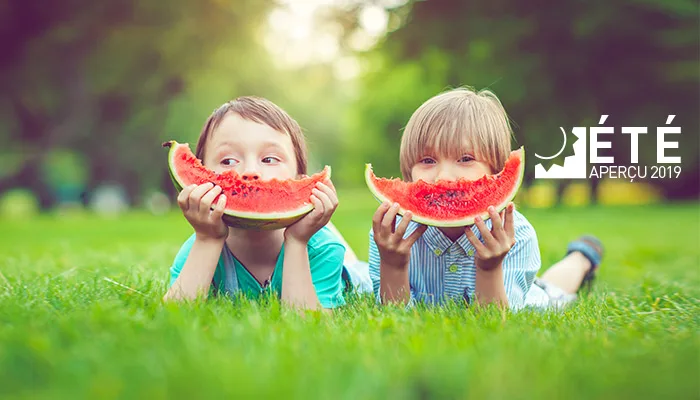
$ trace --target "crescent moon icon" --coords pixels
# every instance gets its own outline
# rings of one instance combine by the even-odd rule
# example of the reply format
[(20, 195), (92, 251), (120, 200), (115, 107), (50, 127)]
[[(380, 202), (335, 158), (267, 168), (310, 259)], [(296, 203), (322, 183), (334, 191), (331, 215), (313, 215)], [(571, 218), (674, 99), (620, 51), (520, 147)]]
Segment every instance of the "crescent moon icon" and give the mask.
[(560, 127), (564, 140), (563, 139), (563, 144), (561, 148), (555, 155), (548, 157), (545, 156), (541, 156), (536, 153), (535, 152), (535, 156), (541, 159), (548, 160), (555, 158), (561, 154), (565, 148), (567, 142), (566, 133), (562, 127)]

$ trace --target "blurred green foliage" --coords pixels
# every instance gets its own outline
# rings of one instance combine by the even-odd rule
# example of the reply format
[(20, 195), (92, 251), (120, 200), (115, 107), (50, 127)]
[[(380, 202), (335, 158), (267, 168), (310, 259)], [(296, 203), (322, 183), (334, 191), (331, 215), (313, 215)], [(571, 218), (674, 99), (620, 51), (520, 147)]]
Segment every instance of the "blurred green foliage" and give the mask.
[[(347, 143), (351, 153), (344, 161), (356, 170), (350, 175), (361, 178), (359, 158), (373, 163), (378, 174), (399, 176), (398, 150), (401, 131), (413, 112), (427, 99), (444, 90), (465, 85), (480, 89), (489, 88), (499, 96), (512, 120), (515, 134), (514, 147), (524, 145), (529, 154), (555, 154), (561, 145), (558, 127), (596, 126), (600, 115), (609, 114), (606, 126), (615, 126), (611, 149), (600, 154), (614, 155), (617, 165), (630, 163), (630, 136), (619, 134), (622, 126), (647, 126), (650, 130), (639, 142), (639, 163), (656, 165), (656, 127), (664, 125), (668, 114), (676, 114), (672, 126), (682, 126), (679, 150), (671, 153), (682, 157), (683, 174), (680, 179), (652, 182), (662, 185), (667, 196), (674, 197), (697, 197), (700, 167), (698, 163), (698, 122), (700, 70), (699, 55), (698, 2), (682, 0), (667, 1), (639, 0), (561, 2), (494, 0), (486, 2), (468, 2), (457, 0), (415, 1), (403, 26), (387, 35), (365, 58), (368, 72), (364, 78), (349, 123)], [(527, 180), (533, 180), (535, 157), (528, 157)]]
[[(682, 126), (681, 149), (668, 151), (683, 156), (682, 178), (655, 182), (668, 198), (697, 197), (700, 168), (698, 164), (698, 2), (637, 0), (570, 2), (544, 2), (431, 0), (414, 2), (382, 1), (388, 17), (387, 33), (367, 52), (352, 47), (365, 1), (328, 2), (317, 23), (335, 27), (342, 52), (360, 59), (362, 74), (355, 80), (338, 80), (331, 62), (279, 69), (280, 55), (263, 47), (265, 27), (276, 2), (255, 0), (146, 3), (131, 0), (26, 2), (11, 0), (0, 5), (0, 123), (0, 193), (19, 186), (33, 191), (44, 209), (79, 192), (89, 193), (101, 184), (122, 184), (133, 205), (153, 190), (172, 191), (161, 142), (171, 139), (194, 144), (208, 114), (221, 104), (236, 96), (254, 94), (270, 98), (297, 119), (308, 135), (312, 171), (332, 164), (334, 179), (340, 186), (361, 186), (364, 163), (372, 162), (378, 174), (398, 176), (398, 145), (401, 132), (413, 111), (425, 100), (443, 90), (463, 85), (492, 89), (501, 98), (515, 125), (515, 146), (524, 145), (530, 153), (556, 153), (559, 127), (594, 126), (602, 113), (609, 114), (608, 126), (649, 126), (649, 133), (640, 139), (640, 163), (656, 163), (655, 127), (664, 124), (667, 114), (677, 114), (673, 126)], [(615, 134), (611, 151), (620, 165), (629, 162), (629, 137)], [(528, 157), (528, 182), (532, 179), (534, 158)]]

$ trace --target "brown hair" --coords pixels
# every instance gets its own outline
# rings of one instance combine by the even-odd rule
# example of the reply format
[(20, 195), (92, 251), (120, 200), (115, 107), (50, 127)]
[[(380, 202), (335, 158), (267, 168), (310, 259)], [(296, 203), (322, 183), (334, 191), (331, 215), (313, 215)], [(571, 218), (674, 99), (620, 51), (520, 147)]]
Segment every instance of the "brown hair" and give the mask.
[(400, 166), (404, 180), (412, 181), (411, 171), (416, 162), (428, 151), (434, 151), (458, 158), (463, 154), (459, 154), (466, 144), (475, 152), (475, 157), (485, 160), (494, 174), (502, 169), (510, 153), (510, 141), (512, 133), (507, 114), (500, 101), (494, 93), (488, 90), (475, 91), (470, 88), (456, 88), (439, 94), (424, 102), (412, 115), (405, 128), (400, 147)]
[(253, 96), (242, 96), (223, 104), (209, 116), (200, 134), (195, 153), (196, 157), (203, 161), (205, 144), (211, 134), (229, 112), (237, 113), (242, 118), (267, 125), (280, 132), (288, 134), (291, 138), (295, 153), (297, 168), (297, 174), (307, 174), (307, 154), (305, 140), (301, 128), (297, 122), (276, 104), (264, 98)]

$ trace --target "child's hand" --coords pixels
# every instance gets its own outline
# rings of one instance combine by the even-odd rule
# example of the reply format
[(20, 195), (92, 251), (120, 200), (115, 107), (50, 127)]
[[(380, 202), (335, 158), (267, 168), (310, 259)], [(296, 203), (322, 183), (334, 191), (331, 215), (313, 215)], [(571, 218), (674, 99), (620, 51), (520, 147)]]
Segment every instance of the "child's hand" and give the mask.
[(483, 243), (479, 240), (469, 226), (465, 230), (466, 236), (476, 250), (476, 267), (483, 270), (491, 270), (500, 266), (507, 253), (515, 245), (515, 238), (513, 222), (513, 213), (514, 207), (513, 203), (509, 203), (505, 210), (499, 215), (491, 205), (488, 210), (492, 223), (492, 230), (489, 231), (483, 220), (477, 216), (475, 223), (481, 234)]
[(379, 206), (373, 217), (373, 227), (374, 239), (378, 249), (383, 264), (399, 268), (407, 266), (410, 259), (410, 251), (412, 246), (419, 237), (424, 233), (427, 228), (425, 225), (420, 225), (411, 235), (404, 239), (403, 237), (412, 218), (410, 211), (406, 213), (397, 227), (395, 222), (399, 207), (395, 202), (393, 205), (385, 202)]
[(328, 185), (320, 182), (316, 184), (316, 188), (312, 189), (312, 193), (310, 200), (314, 205), (314, 209), (308, 214), (301, 219), (285, 229), (285, 239), (293, 239), (305, 243), (319, 230), (329, 222), (338, 205), (338, 198), (332, 182), (328, 181)]
[(211, 183), (205, 183), (200, 185), (191, 185), (184, 188), (178, 196), (178, 203), (185, 217), (194, 229), (196, 234), (197, 238), (206, 240), (208, 239), (221, 240), (226, 238), (228, 234), (228, 229), (223, 222), (222, 217), (225, 208), (226, 200), (226, 196), (222, 193), (218, 200), (214, 205), (215, 198), (222, 192), (222, 188)]

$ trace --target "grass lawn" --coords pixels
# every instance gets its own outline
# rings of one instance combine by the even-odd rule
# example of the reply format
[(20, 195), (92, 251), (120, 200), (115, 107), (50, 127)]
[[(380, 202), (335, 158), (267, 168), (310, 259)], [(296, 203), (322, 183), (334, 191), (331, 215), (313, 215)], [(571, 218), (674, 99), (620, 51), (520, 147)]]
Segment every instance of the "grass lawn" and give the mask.
[[(569, 240), (586, 231), (599, 235), (608, 249), (595, 291), (565, 313), (528, 312), (500, 314), (497, 310), (441, 309), (381, 309), (362, 299), (331, 316), (311, 315), (304, 319), (279, 307), (279, 303), (234, 303), (220, 299), (198, 304), (164, 305), (159, 301), (165, 290), (169, 266), (182, 241), (190, 234), (189, 225), (176, 213), (158, 217), (136, 212), (111, 220), (84, 215), (44, 216), (26, 220), (0, 220), (0, 398), (302, 398), (347, 399), (384, 398), (610, 398), (700, 398), (700, 206), (695, 203), (683, 205), (522, 210), (537, 229), (545, 268), (560, 258)], [(340, 192), (341, 206), (333, 220), (360, 255), (366, 257), (368, 228), (375, 204), (367, 193)]]

